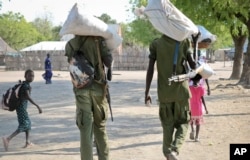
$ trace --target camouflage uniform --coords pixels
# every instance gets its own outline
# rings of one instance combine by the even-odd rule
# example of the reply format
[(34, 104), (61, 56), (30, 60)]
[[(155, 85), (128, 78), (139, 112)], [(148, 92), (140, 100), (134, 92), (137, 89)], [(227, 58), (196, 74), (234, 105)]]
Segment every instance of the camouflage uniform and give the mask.
[[(145, 99), (150, 96), (148, 94), (152, 78), (153, 71), (152, 70), (155, 63), (156, 62), (158, 74), (157, 83), (157, 88), (159, 104), (159, 115), (163, 129), (163, 152), (166, 157), (173, 151), (178, 153), (180, 148), (184, 141), (186, 134), (188, 130), (188, 122), (190, 118), (189, 111), (189, 99), (191, 95), (189, 90), (188, 81), (178, 82), (172, 82), (171, 86), (168, 83), (168, 78), (172, 77), (173, 71), (173, 62), (176, 44), (178, 42), (164, 35), (160, 38), (155, 40), (151, 43), (149, 48), (150, 52), (149, 56), (151, 65), (149, 63), (149, 68), (147, 74), (147, 82), (145, 95)], [(190, 62), (192, 68), (195, 68), (195, 62), (191, 57), (192, 52), (190, 49), (190, 42), (187, 40), (183, 40), (185, 41), (180, 42), (176, 68), (176, 74), (185, 74), (185, 67), (181, 64), (183, 64), (184, 60)], [(174, 133), (175, 128), (176, 132)]]
[[(109, 160), (109, 151), (108, 138), (106, 130), (106, 123), (108, 116), (108, 104), (107, 100), (105, 96), (105, 84), (104, 80), (102, 76), (102, 72), (99, 67), (97, 44), (98, 43), (100, 50), (101, 58), (106, 67), (110, 68), (112, 63), (112, 55), (109, 51), (103, 38), (99, 37), (91, 36), (76, 36), (72, 39), (66, 44), (66, 52), (65, 56), (67, 56), (69, 60), (74, 52), (68, 43), (70, 43), (74, 50), (78, 50), (80, 48), (84, 53), (87, 60), (91, 63), (95, 70), (95, 79), (91, 86), (86, 88), (80, 89), (74, 87), (73, 90), (75, 95), (76, 103), (76, 124), (80, 131), (80, 138), (81, 144), (80, 148), (81, 156), (81, 160), (93, 160), (93, 134), (94, 134), (99, 160)], [(85, 39), (84, 47), (81, 47), (82, 44)]]

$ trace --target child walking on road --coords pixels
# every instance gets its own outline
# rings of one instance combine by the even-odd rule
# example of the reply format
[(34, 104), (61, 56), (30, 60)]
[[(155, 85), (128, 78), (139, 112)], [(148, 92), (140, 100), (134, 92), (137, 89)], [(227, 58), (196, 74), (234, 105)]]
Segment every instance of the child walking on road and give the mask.
[[(197, 143), (199, 140), (199, 136), (200, 126), (203, 122), (203, 110), (205, 109), (207, 115), (208, 113), (208, 111), (205, 102), (204, 98), (205, 92), (204, 88), (199, 84), (200, 79), (202, 78), (201, 75), (198, 74), (193, 78), (190, 80), (193, 81), (193, 85), (190, 86), (190, 89), (192, 96), (190, 100), (191, 112), (191, 120), (190, 125), (191, 123), (191, 129), (190, 138), (191, 140), (195, 140)], [(196, 127), (196, 133), (194, 129), (194, 128), (194, 124)]]
[(27, 110), (28, 105), (28, 101), (29, 101), (34, 105), (36, 106), (40, 114), (41, 112), (42, 114), (42, 109), (34, 102), (30, 96), (31, 89), (30, 84), (34, 79), (34, 72), (31, 70), (26, 70), (24, 75), (25, 79), (21, 88), (20, 87), (19, 96), (22, 101), (19, 107), (16, 108), (16, 112), (19, 125), (18, 126), (17, 130), (11, 134), (11, 135), (6, 138), (4, 137), (2, 138), (5, 150), (6, 151), (8, 151), (8, 146), (11, 139), (17, 135), (22, 132), (25, 132), (26, 138), (26, 142), (23, 148), (26, 148), (31, 146), (32, 144), (29, 139), (29, 135), (31, 128), (31, 123)]

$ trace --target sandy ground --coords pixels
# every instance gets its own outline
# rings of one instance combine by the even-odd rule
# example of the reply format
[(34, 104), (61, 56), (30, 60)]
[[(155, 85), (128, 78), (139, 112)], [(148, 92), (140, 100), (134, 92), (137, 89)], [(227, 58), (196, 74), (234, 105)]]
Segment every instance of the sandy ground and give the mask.
[[(32, 123), (31, 141), (35, 144), (32, 148), (24, 149), (22, 147), (25, 142), (25, 136), (23, 132), (12, 140), (9, 146), (9, 151), (5, 152), (1, 140), (0, 143), (0, 160), (80, 160), (79, 151), (79, 133), (75, 123), (75, 109), (73, 93), (68, 72), (64, 72), (54, 71), (53, 84), (47, 86), (41, 76), (42, 71), (35, 71), (35, 81), (31, 83), (32, 89), (32, 98), (43, 108), (43, 114), (38, 114), (36, 107), (30, 104), (28, 109)], [(165, 159), (162, 153), (162, 131), (158, 115), (157, 97), (156, 88), (156, 73), (152, 83), (151, 92), (153, 103), (150, 107), (146, 107), (144, 103), (145, 71), (114, 71), (113, 80), (110, 84), (110, 89), (114, 121), (108, 120), (107, 127), (109, 138), (111, 160), (163, 160)], [(211, 95), (205, 97), (209, 114), (204, 116), (205, 122), (201, 127), (200, 142), (193, 142), (187, 137), (179, 156), (179, 160), (229, 160), (229, 144), (234, 143), (250, 143), (250, 119), (249, 100), (250, 91), (239, 86), (235, 85), (238, 81), (221, 80), (221, 78), (227, 79), (231, 75), (232, 66), (232, 62), (217, 62), (209, 65), (216, 71), (216, 75), (210, 77)], [(0, 110), (0, 137), (6, 136), (13, 132), (17, 126), (16, 113)], [(0, 75), (0, 95), (19, 79), (23, 79), (23, 72), (12, 71), (6, 72), (1, 70)], [(93, 158), (97, 160), (97, 155)]]

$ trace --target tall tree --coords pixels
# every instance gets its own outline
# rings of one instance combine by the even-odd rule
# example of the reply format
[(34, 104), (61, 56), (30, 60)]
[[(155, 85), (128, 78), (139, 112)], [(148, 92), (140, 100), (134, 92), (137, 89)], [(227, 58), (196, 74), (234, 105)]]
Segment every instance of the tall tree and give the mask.
[[(245, 9), (241, 12), (235, 12), (235, 16), (245, 24), (247, 28), (248, 32), (248, 43), (247, 50), (246, 54), (244, 58), (243, 70), (241, 76), (239, 83), (240, 81), (240, 83), (248, 88), (250, 88), (250, 37), (249, 39), (250, 31), (250, 9), (249, 11), (250, 5), (249, 0), (247, 0), (246, 6), (242, 8), (244, 8)], [(243, 4), (245, 1), (241, 2), (243, 3), (239, 3), (239, 4)]]
[(37, 29), (37, 31), (43, 35), (39, 41), (50, 40), (52, 40), (53, 37), (52, 32), (52, 22), (46, 17), (44, 18), (37, 18), (32, 22), (33, 26)]
[[(232, 44), (232, 39), (228, 39), (228, 38), (230, 34), (229, 29), (227, 29), (226, 25), (213, 19), (215, 17), (210, 17), (205, 11), (205, 6), (209, 4), (204, 3), (199, 0), (192, 0), (192, 2), (188, 1), (182, 1), (172, 0), (171, 2), (188, 17), (196, 24), (198, 25), (202, 25), (206, 28), (212, 33), (217, 35), (217, 39), (216, 43), (212, 46), (214, 50), (221, 47), (227, 47)], [(147, 0), (130, 0), (131, 6), (133, 7), (132, 11), (135, 7), (147, 6)], [(200, 11), (201, 9), (201, 13), (199, 13)], [(227, 34), (227, 36), (224, 35)]]
[(231, 33), (233, 41), (235, 45), (234, 61), (233, 66), (232, 72), (230, 78), (231, 79), (240, 79), (242, 71), (243, 65), (242, 67), (243, 55), (243, 49), (247, 36), (245, 30), (242, 28), (246, 28), (243, 26), (242, 27), (238, 27), (238, 32), (236, 33), (237, 34), (233, 33), (233, 30), (231, 26)]
[[(246, 37), (249, 36), (250, 30), (250, 9), (249, 11), (250, 5), (249, 0), (236, 0), (238, 1), (232, 0), (210, 0), (209, 2), (211, 6), (213, 12), (212, 12), (216, 17), (217, 19), (225, 21), (228, 25), (231, 30), (232, 35), (235, 45), (235, 53), (234, 66), (233, 71), (242, 67), (238, 67), (238, 65), (241, 65), (242, 60), (243, 48)], [(245, 86), (250, 86), (250, 58), (249, 60), (250, 54), (250, 48), (248, 47), (246, 55), (244, 61), (243, 69), (239, 83)], [(233, 73), (232, 72), (231, 79), (233, 75)]]
[[(245, 1), (246, 0), (209, 0), (199, 1), (201, 0), (184, 1), (172, 0), (171, 2), (188, 17), (196, 24), (204, 25), (208, 30), (217, 35), (217, 41), (224, 41), (224, 46), (217, 45), (213, 45), (213, 47), (224, 47), (230, 45), (233, 41), (232, 39), (228, 40), (228, 36), (225, 36), (225, 34), (230, 34), (234, 38), (235, 46), (236, 46), (234, 63), (233, 70), (231, 77), (233, 79), (238, 79), (241, 72), (241, 66), (242, 56), (242, 50), (243, 46), (242, 43), (238, 43), (238, 41), (242, 40), (241, 36), (246, 36), (245, 32), (243, 31), (244, 27), (237, 18), (236, 13), (240, 13), (246, 17), (248, 17), (247, 12), (249, 8), (249, 0)], [(136, 5), (133, 6), (138, 6), (146, 4), (145, 0), (132, 0), (130, 1)], [(242, 30), (239, 30), (241, 26)]]
[(40, 35), (37, 31), (31, 24), (27, 22), (23, 16), (19, 13), (7, 12), (9, 13), (7, 13), (0, 15), (0, 34), (3, 39), (13, 48), (17, 50), (18, 50), (29, 45), (36, 43), (38, 38)]
[(56, 41), (60, 41), (61, 37), (60, 38), (59, 33), (62, 27), (61, 25), (57, 26), (56, 26), (52, 28), (52, 40)]
[(154, 29), (149, 21), (150, 20), (144, 19), (137, 19), (133, 21), (127, 26), (129, 27), (127, 32), (126, 34), (133, 43), (138, 44), (142, 46), (146, 46), (154, 39), (160, 37), (161, 34), (155, 29)]

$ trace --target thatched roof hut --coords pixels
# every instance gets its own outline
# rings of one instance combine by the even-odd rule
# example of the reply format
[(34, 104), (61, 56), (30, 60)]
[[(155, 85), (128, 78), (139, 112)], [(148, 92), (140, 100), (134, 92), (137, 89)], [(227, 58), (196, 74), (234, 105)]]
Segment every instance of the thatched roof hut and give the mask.
[(0, 37), (0, 55), (7, 54), (5, 53), (12, 52), (18, 52), (12, 48)]
[(7, 53), (16, 53), (17, 51), (12, 48), (0, 37), (0, 66), (6, 64), (4, 62), (4, 58)]

